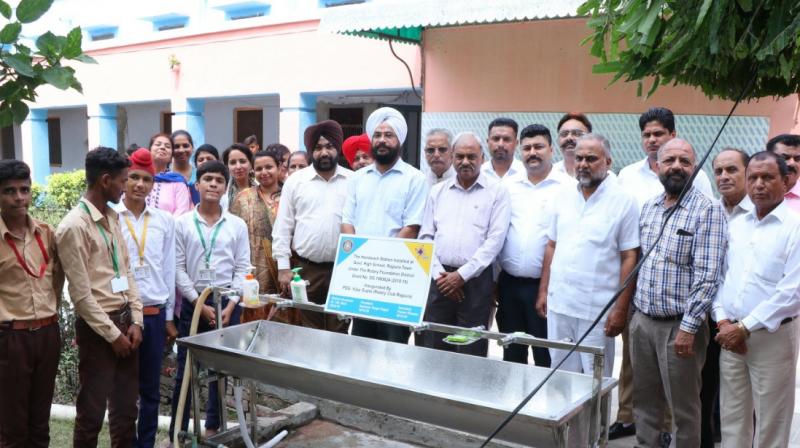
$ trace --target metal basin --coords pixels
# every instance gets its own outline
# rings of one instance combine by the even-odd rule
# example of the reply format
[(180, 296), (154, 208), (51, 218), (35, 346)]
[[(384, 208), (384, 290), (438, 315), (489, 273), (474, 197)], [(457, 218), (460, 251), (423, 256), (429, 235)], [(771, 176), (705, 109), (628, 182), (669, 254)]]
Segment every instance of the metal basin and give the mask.
[[(312, 395), (483, 436), (488, 435), (548, 373), (548, 369), (382, 341), (266, 321), (259, 321), (180, 339), (178, 343), (186, 346), (203, 366), (234, 377), (246, 378)], [(592, 376), (559, 371), (500, 434), (497, 439), (532, 446), (589, 446)], [(602, 413), (607, 417), (609, 393), (617, 381), (605, 377), (601, 390)]]

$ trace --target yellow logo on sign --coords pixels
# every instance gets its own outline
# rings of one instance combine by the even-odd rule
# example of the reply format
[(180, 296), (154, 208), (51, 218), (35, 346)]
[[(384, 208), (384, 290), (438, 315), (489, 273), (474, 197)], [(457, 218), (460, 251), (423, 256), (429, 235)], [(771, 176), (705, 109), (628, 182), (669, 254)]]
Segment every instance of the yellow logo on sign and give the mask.
[(405, 244), (416, 260), (426, 273), (430, 274), (430, 267), (432, 255), (432, 244), (428, 243), (406, 242)]

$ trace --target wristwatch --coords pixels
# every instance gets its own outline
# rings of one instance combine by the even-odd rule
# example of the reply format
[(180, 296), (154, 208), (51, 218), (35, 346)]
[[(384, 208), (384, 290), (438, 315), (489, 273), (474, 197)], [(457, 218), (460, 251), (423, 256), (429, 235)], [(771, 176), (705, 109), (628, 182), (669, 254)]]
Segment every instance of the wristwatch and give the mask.
[(131, 323), (134, 325), (136, 325), (140, 327), (140, 329), (143, 329), (143, 324), (141, 322), (137, 322), (135, 321)]
[(736, 323), (736, 326), (744, 332), (746, 338), (749, 338), (751, 333), (750, 332), (744, 325), (741, 321), (740, 321)]

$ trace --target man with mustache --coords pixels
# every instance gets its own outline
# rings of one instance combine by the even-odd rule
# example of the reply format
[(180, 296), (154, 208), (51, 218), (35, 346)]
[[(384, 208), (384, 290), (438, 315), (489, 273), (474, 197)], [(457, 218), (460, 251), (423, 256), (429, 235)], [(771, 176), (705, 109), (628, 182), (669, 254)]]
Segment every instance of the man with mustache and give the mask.
[[(428, 191), (424, 175), (420, 171), (403, 161), (400, 156), (401, 147), (407, 135), (408, 129), (405, 119), (398, 110), (388, 107), (378, 109), (368, 117), (366, 125), (367, 134), (371, 136), (373, 154), (375, 163), (357, 171), (351, 178), (342, 215), (341, 233), (383, 237), (416, 238), (420, 227)], [(406, 344), (410, 334), (408, 328), (392, 324), (355, 319), (351, 334)]]
[(516, 148), (518, 143), (517, 135), (518, 131), (518, 125), (516, 121), (510, 118), (501, 117), (493, 120), (489, 125), (487, 143), (491, 159), (482, 165), (482, 172), (490, 178), (494, 180), (499, 180), (507, 176), (512, 176), (518, 173), (524, 172), (524, 168), (519, 160), (515, 159)]
[(120, 227), (118, 214), (107, 204), (119, 202), (127, 180), (130, 161), (113, 148), (98, 147), (88, 152), (85, 159), (87, 190), (77, 205), (62, 220), (56, 232), (57, 247), (62, 266), (69, 282), (69, 294), (76, 311), (75, 331), (79, 354), (78, 366), (80, 386), (76, 403), (77, 414), (73, 436), (73, 447), (96, 447), (106, 411), (109, 410), (109, 427), (112, 446), (133, 446), (136, 434), (139, 359), (137, 350), (142, 340), (143, 317), (141, 301)]
[[(547, 338), (547, 321), (536, 312), (535, 307), (538, 293), (550, 215), (547, 211), (556, 193), (566, 186), (575, 186), (575, 180), (555, 168), (552, 163), (553, 152), (551, 135), (548, 128), (540, 124), (532, 124), (520, 131), (520, 146), (523, 163), (526, 169), (526, 174), (503, 179), (508, 190), (511, 208), (510, 226), (498, 261), (502, 270), (497, 281), (500, 301), (497, 311), (497, 322), (499, 330), (505, 334), (521, 331), (540, 338)], [(512, 344), (504, 348), (503, 360), (528, 364), (528, 345)], [(533, 348), (533, 358), (536, 366), (550, 367), (550, 356), (547, 347)]]
[(133, 273), (142, 300), (144, 321), (143, 338), (137, 354), (139, 358), (139, 413), (135, 447), (154, 447), (160, 398), (160, 385), (161, 363), (165, 344), (174, 340), (178, 333), (173, 320), (175, 296), (175, 224), (172, 215), (162, 210), (147, 206), (146, 199), (154, 185), (155, 168), (150, 152), (144, 148), (140, 148), (129, 157), (131, 162), (123, 200), (114, 208), (119, 216), (120, 227), (129, 255), (130, 269)]
[(769, 140), (766, 146), (767, 151), (772, 152), (781, 157), (786, 161), (788, 172), (788, 189), (784, 197), (789, 208), (800, 213), (800, 182), (797, 181), (800, 176), (800, 135), (790, 134), (781, 134)]
[[(288, 295), (292, 274), (291, 267), (302, 267), (302, 277), (309, 281), (307, 292), (309, 300), (318, 304), (326, 303), (341, 226), (341, 213), (347, 194), (348, 180), (354, 172), (338, 165), (339, 155), (342, 150), (343, 130), (337, 121), (327, 120), (308, 127), (305, 131), (304, 138), (306, 149), (312, 156), (312, 165), (298, 171), (288, 178), (282, 189), (278, 213), (272, 232), (272, 253), (278, 267), (278, 279), (283, 293)], [(346, 333), (349, 323), (332, 315), (311, 311), (301, 311), (301, 325)]]
[[(536, 309), (543, 318), (547, 317), (548, 337), (553, 340), (578, 340), (586, 331), (636, 265), (639, 245), (638, 208), (633, 197), (624, 192), (608, 173), (612, 163), (610, 143), (603, 135), (589, 133), (579, 137), (574, 157), (578, 188), (565, 188), (555, 196), (550, 209), (551, 216), (544, 256), (542, 274)], [(588, 345), (603, 347), (605, 356), (604, 376), (612, 376), (614, 355), (614, 337), (621, 333), (627, 322), (630, 301), (635, 285), (631, 282), (609, 312), (603, 324), (595, 327), (583, 342)], [(589, 374), (593, 371), (593, 357), (588, 354), (573, 354), (563, 364), (562, 369)], [(560, 362), (568, 353), (564, 350), (550, 349), (553, 364)]]
[[(674, 115), (671, 110), (661, 107), (653, 107), (644, 112), (639, 118), (642, 148), (647, 157), (625, 167), (619, 173), (618, 180), (623, 189), (636, 198), (640, 209), (646, 201), (664, 192), (664, 188), (658, 176), (657, 161), (657, 153), (659, 148), (676, 136)], [(609, 427), (609, 439), (615, 439), (635, 434), (636, 429), (633, 423), (632, 396), (632, 376), (629, 352), (629, 336), (627, 327), (622, 333), (623, 355), (618, 388), (619, 405), (616, 422)], [(704, 171), (700, 171), (694, 182), (694, 186), (709, 198), (714, 199), (710, 182)], [(664, 445), (669, 445), (671, 422), (670, 416), (666, 415), (664, 421)]]
[[(419, 238), (432, 240), (436, 243), (431, 272), (432, 279), (425, 316), (426, 321), (434, 322), (470, 328), (486, 324), (489, 319), (494, 285), (492, 265), (503, 244), (509, 224), (510, 209), (507, 191), (501, 183), (488, 178), (480, 169), (483, 159), (483, 150), (479, 138), (469, 131), (456, 136), (453, 142), (453, 154), (456, 177), (438, 184), (432, 188), (426, 207)], [(427, 331), (422, 335), (426, 347), (486, 357), (488, 350), (488, 341), (484, 339), (468, 345), (454, 346), (443, 341), (445, 334)]]
[(730, 235), (725, 278), (713, 306), (714, 315), (719, 324), (719, 334), (716, 339), (724, 349), (720, 356), (722, 447), (789, 447), (795, 395), (796, 364), (798, 357), (798, 315), (800, 311), (800, 216), (788, 209), (784, 195), (789, 184), (788, 166), (776, 153), (763, 151), (754, 155), (747, 166), (747, 191), (754, 205), (751, 211), (730, 222), (729, 231)]
[(430, 169), (426, 175), (428, 185), (432, 186), (440, 182), (453, 178), (456, 173), (453, 167), (453, 157), (451, 145), (453, 138), (452, 134), (447, 129), (432, 129), (427, 134), (425, 142), (424, 152), (427, 164)]
[(345, 139), (342, 145), (342, 152), (349, 165), (354, 172), (373, 163), (374, 161), (371, 151), (371, 138), (366, 134), (361, 134), (356, 136), (352, 136)]
[(584, 135), (592, 132), (592, 125), (588, 118), (583, 113), (577, 112), (569, 112), (561, 117), (558, 123), (557, 128), (558, 145), (564, 159), (558, 162), (553, 165), (555, 169), (574, 178), (575, 176), (575, 149), (579, 138)]
[[(646, 202), (641, 212), (640, 223), (641, 251), (646, 252), (653, 248), (651, 255), (645, 260), (640, 271), (633, 301), (635, 310), (630, 323), (630, 354), (633, 371), (633, 398), (637, 445), (658, 446), (661, 442), (661, 431), (666, 409), (671, 408), (676, 430), (676, 446), (700, 447), (701, 404), (700, 400), (701, 374), (709, 337), (706, 316), (719, 287), (727, 242), (727, 226), (725, 216), (719, 204), (700, 193), (696, 187), (690, 187), (680, 205), (675, 205), (696, 164), (694, 149), (687, 141), (676, 138), (667, 142), (657, 153), (657, 165), (664, 192)], [(658, 241), (667, 211), (677, 207), (664, 228), (662, 237)]]
[(0, 237), (3, 248), (0, 252), (0, 333), (0, 378), (0, 446), (44, 448), (50, 445), (49, 430), (50, 413), (61, 344), (57, 312), (64, 284), (64, 275), (57, 255), (54, 229), (50, 225), (32, 218), (28, 212), (32, 200), (30, 168), (21, 160), (0, 160)]

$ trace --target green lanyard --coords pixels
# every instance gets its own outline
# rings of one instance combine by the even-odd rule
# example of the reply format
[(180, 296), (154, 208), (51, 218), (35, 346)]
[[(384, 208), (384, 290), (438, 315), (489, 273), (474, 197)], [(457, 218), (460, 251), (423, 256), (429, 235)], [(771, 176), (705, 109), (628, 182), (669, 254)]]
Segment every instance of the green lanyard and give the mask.
[[(112, 237), (110, 245), (108, 237), (105, 231), (101, 225), (97, 222), (95, 222), (98, 229), (105, 242), (107, 249), (111, 248), (110, 249), (111, 256), (112, 260), (112, 265), (116, 278), (120, 277), (117, 254), (115, 245)], [(89, 209), (85, 203), (81, 201), (81, 205), (90, 217), (91, 219), (91, 213)]]
[(206, 243), (199, 221), (197, 212), (195, 210), (193, 217), (197, 233), (199, 237), (203, 247), (205, 255), (205, 261), (206, 269), (210, 269), (210, 262), (212, 253), (215, 246), (216, 240), (220, 230), (222, 226), (222, 222), (219, 222), (215, 227), (211, 237), (210, 248)]

